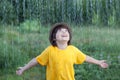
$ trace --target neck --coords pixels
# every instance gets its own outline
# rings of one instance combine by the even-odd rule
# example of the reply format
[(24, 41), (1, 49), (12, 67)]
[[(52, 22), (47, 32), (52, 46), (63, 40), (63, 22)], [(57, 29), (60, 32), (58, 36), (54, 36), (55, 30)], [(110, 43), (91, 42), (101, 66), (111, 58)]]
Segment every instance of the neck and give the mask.
[(58, 43), (57, 41), (57, 47), (60, 49), (67, 49), (65, 48), (69, 45), (66, 43)]

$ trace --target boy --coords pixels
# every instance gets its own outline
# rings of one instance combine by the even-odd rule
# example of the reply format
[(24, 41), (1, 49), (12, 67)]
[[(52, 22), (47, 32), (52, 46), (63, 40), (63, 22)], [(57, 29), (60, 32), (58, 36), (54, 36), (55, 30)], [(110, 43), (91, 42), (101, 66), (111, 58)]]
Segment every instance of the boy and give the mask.
[(46, 79), (49, 80), (75, 80), (74, 73), (74, 69), (73, 65), (76, 64), (82, 64), (84, 61), (87, 62), (91, 63), (96, 64), (103, 68), (107, 68), (108, 66), (108, 64), (104, 61), (106, 60), (98, 60), (91, 57), (87, 55), (86, 55), (79, 50), (79, 49), (72, 45), (71, 44), (71, 40), (72, 36), (71, 34), (71, 30), (67, 24), (63, 23), (58, 23), (54, 25), (50, 32), (49, 36), (49, 40), (51, 44), (51, 45), (46, 48), (42, 53), (35, 58), (31, 60), (28, 64), (23, 67), (19, 67), (19, 68), (16, 72), (17, 75), (22, 75), (23, 72), (32, 67), (36, 65), (37, 64), (39, 64), (47, 66), (46, 71)]

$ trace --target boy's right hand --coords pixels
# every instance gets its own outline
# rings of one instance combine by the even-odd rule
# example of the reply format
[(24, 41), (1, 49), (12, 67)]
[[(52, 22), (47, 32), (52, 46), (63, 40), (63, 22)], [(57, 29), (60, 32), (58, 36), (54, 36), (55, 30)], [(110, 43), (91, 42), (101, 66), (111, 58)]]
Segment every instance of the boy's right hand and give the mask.
[(23, 68), (24, 67), (19, 67), (16, 71), (17, 76), (18, 75), (22, 75), (23, 71), (24, 71)]

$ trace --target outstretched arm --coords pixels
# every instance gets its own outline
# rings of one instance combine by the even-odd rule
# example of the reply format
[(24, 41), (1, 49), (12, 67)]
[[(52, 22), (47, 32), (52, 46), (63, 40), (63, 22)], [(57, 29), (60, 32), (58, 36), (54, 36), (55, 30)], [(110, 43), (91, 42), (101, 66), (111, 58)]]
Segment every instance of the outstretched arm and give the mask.
[(98, 60), (93, 58), (89, 56), (86, 56), (86, 61), (85, 59), (86, 62), (96, 64), (103, 68), (107, 68), (108, 66), (108, 65), (105, 60)]
[(38, 64), (35, 58), (33, 58), (29, 63), (28, 61), (28, 65), (27, 63), (24, 67), (19, 67), (18, 71), (17, 69), (16, 72), (17, 75), (22, 75), (23, 72), (34, 66)]

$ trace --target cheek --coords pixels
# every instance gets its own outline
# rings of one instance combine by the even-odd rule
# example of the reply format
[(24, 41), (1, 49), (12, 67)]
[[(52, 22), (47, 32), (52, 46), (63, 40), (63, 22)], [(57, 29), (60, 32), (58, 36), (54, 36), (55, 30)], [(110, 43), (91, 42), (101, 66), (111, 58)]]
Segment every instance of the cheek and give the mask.
[(69, 38), (70, 40), (70, 34), (68, 34)]
[(57, 34), (55, 38), (58, 39), (58, 38)]
[(56, 34), (55, 38), (58, 39), (59, 38), (59, 34)]

